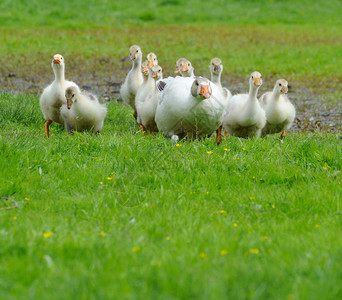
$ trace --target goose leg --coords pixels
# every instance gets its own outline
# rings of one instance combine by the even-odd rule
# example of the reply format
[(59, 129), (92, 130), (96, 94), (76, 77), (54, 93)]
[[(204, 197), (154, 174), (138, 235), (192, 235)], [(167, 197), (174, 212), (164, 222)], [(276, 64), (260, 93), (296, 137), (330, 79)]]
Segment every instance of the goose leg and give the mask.
[(281, 134), (280, 138), (283, 139), (285, 139), (286, 135), (286, 131), (284, 130)]
[(146, 129), (141, 123), (139, 126), (140, 130), (145, 134), (142, 135), (146, 136)]
[(217, 133), (216, 137), (215, 144), (219, 145), (222, 141), (222, 126), (220, 126), (216, 131), (216, 135)]
[(52, 121), (53, 120), (47, 120), (44, 125), (44, 132), (47, 138), (48, 137), (49, 139), (49, 126), (51, 125)]

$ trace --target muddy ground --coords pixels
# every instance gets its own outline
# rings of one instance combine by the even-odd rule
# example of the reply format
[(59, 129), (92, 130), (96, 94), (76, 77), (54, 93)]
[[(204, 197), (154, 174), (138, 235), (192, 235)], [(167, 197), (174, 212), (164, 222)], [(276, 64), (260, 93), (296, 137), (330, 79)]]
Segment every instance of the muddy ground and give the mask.
[[(297, 113), (296, 121), (291, 129), (295, 131), (308, 132), (320, 132), (342, 133), (342, 99), (336, 99), (336, 95), (332, 93), (336, 90), (341, 89), (341, 85), (337, 86), (336, 89), (332, 86), (321, 86), (319, 90), (311, 88), (312, 84), (308, 82), (289, 82), (290, 87), (288, 97), (296, 107)], [(82, 69), (76, 69), (71, 66), (72, 69), (67, 79), (75, 82), (83, 89), (91, 91), (105, 101), (120, 102), (120, 98), (119, 89), (130, 67), (129, 63), (124, 60), (112, 65), (105, 57), (103, 61), (99, 60), (97, 71), (90, 73)], [(16, 68), (14, 65), (7, 67), (3, 65), (0, 69), (0, 92), (17, 93), (29, 93), (39, 96), (45, 86), (53, 80), (53, 74), (51, 68), (45, 64), (43, 67), (36, 66), (37, 70), (32, 70), (24, 66)], [(245, 78), (237, 78), (232, 76), (222, 77), (223, 85), (228, 87), (233, 94), (247, 92), (248, 86)], [(276, 80), (273, 78), (266, 78), (265, 83), (260, 90), (259, 95), (273, 88), (272, 83)], [(170, 72), (166, 76), (172, 75), (172, 66), (169, 66)], [(208, 73), (203, 75), (208, 77)]]

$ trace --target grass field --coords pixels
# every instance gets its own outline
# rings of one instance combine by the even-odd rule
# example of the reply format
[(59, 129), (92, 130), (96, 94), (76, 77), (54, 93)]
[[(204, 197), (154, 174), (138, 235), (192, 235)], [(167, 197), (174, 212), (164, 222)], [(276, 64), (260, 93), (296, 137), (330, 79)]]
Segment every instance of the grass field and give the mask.
[[(10, 200), (0, 199), (0, 299), (287, 299), (342, 299), (342, 219), (340, 204), (342, 198), (341, 177), (342, 158), (341, 135), (342, 42), (341, 1), (214, 1), (204, 2), (179, 0), (135, 2), (90, 1), (88, 5), (78, 1), (15, 1), (0, 2), (0, 196), (8, 196)], [(135, 124), (131, 110), (116, 102), (117, 92), (111, 88), (122, 81), (130, 65), (120, 60), (128, 55), (128, 47), (134, 43), (140, 44), (144, 52), (155, 51), (167, 76), (172, 74), (175, 62), (181, 56), (188, 57), (194, 64), (196, 74), (208, 75), (209, 60), (216, 55), (224, 62), (224, 80), (234, 92), (245, 91), (248, 74), (257, 68), (265, 79), (264, 91), (271, 88), (278, 77), (286, 77), (292, 86), (290, 96), (297, 108), (301, 121), (316, 119), (319, 114), (334, 115), (334, 132), (304, 129), (290, 132), (282, 146), (277, 135), (255, 140), (225, 139), (219, 147), (214, 146), (214, 137), (203, 141), (182, 142), (176, 146), (160, 134), (144, 137)], [(98, 136), (85, 133), (69, 136), (60, 125), (52, 124), (50, 140), (43, 135), (44, 120), (38, 104), (39, 92), (52, 79), (51, 56), (60, 52), (66, 59), (67, 78), (89, 86), (101, 96), (109, 94), (108, 113), (103, 130)], [(17, 209), (1, 210), (13, 205), (12, 199), (19, 205)]]

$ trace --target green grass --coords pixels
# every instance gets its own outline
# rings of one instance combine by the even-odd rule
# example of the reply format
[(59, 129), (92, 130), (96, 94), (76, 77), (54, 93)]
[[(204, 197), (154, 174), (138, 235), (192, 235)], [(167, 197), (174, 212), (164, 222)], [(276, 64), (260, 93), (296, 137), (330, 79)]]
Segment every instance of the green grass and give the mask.
[[(337, 135), (325, 134), (305, 135), (291, 132), (283, 145), (282, 155), (277, 135), (257, 140), (226, 139), (219, 147), (213, 145), (214, 137), (204, 141), (182, 142), (178, 148), (160, 135), (143, 137), (135, 125), (129, 109), (113, 102), (108, 104), (108, 115), (101, 135), (82, 134), (68, 135), (60, 125), (51, 125), (52, 137), (48, 139), (43, 136), (43, 119), (35, 96), (0, 94), (0, 158), (2, 162), (0, 170), (0, 195), (7, 195), (18, 202), (19, 208), (0, 212), (0, 298), (5, 299), (195, 299), (339, 299), (342, 295), (340, 284), (342, 262), (341, 213), (340, 209), (342, 153), (340, 139)], [(50, 232), (51, 237), (43, 237)]]
[[(108, 103), (108, 112), (102, 132), (97, 136), (85, 133), (69, 136), (61, 125), (51, 124), (51, 139), (45, 138), (37, 93), (53, 78), (50, 62), (53, 54), (60, 53), (66, 58), (66, 78), (107, 93), (108, 82), (122, 82), (131, 63), (119, 61), (128, 55), (129, 45), (140, 44), (144, 53), (155, 51), (166, 76), (173, 74), (176, 59), (185, 56), (192, 61), (197, 75), (209, 75), (208, 66), (211, 58), (218, 56), (224, 61), (223, 82), (235, 91), (246, 92), (248, 75), (255, 70), (262, 72), (265, 83), (261, 90), (271, 89), (277, 78), (286, 78), (292, 87), (290, 97), (307, 120), (323, 107), (338, 117), (341, 100), (342, 2), (337, 0), (323, 1), (218, 1), (173, 0), (141, 1), (42, 1), (4, 0), (0, 5), (0, 196), (10, 196), (10, 201), (0, 200), (0, 208), (9, 207), (16, 201), (19, 208), (0, 211), (0, 299), (243, 299), (342, 299), (342, 218), (340, 209), (342, 153), (341, 140), (338, 134), (290, 132), (282, 147), (276, 135), (257, 140), (225, 139), (219, 147), (214, 146), (214, 140), (181, 142), (178, 148), (160, 134), (144, 137), (137, 127), (129, 109), (114, 101)], [(340, 121), (335, 119), (337, 132), (341, 133)]]

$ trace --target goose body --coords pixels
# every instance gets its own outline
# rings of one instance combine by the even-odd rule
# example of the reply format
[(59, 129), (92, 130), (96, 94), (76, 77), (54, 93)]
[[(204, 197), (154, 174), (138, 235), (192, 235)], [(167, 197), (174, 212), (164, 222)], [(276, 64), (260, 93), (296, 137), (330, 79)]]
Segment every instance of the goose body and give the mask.
[(73, 130), (80, 131), (92, 131), (97, 133), (102, 129), (105, 117), (107, 112), (107, 108), (105, 104), (100, 104), (96, 96), (92, 95), (87, 92), (81, 92), (77, 89), (73, 87), (68, 87), (70, 88), (66, 89), (65, 96), (67, 100), (67, 104), (62, 106), (61, 113), (65, 122), (65, 126), (67, 131), (69, 132)]
[(290, 128), (295, 118), (296, 111), (293, 105), (286, 96), (288, 89), (288, 84), (286, 80), (280, 78), (276, 83), (272, 92), (268, 92), (262, 95), (260, 101), (261, 107), (265, 110), (266, 116), (266, 124), (262, 131), (262, 135), (282, 132)]
[(224, 100), (220, 91), (215, 85), (211, 84), (208, 79), (199, 77), (195, 78), (187, 77), (171, 77), (158, 81), (157, 87), (162, 90), (159, 96), (159, 102), (157, 107), (155, 119), (158, 129), (169, 137), (178, 139), (187, 136), (191, 138), (206, 137), (218, 129), (222, 122), (224, 111)]
[(260, 137), (262, 128), (265, 126), (266, 120), (265, 112), (261, 107), (257, 98), (257, 92), (262, 83), (261, 74), (258, 72), (253, 72), (250, 77), (249, 82), (249, 94), (239, 94), (232, 96), (229, 100), (223, 123), (223, 128), (231, 135), (244, 138), (253, 137)]
[(63, 56), (56, 54), (53, 58), (51, 65), (55, 75), (54, 81), (48, 86), (44, 90), (40, 98), (40, 106), (46, 122), (44, 126), (44, 131), (46, 136), (49, 137), (49, 127), (52, 122), (55, 122), (61, 124), (65, 124), (62, 115), (61, 117), (60, 109), (62, 105), (66, 104), (65, 91), (68, 87), (74, 87), (77, 89), (79, 89), (75, 83), (71, 81), (65, 80), (65, 65)]
[(124, 103), (132, 107), (136, 113), (135, 98), (139, 88), (143, 82), (143, 76), (141, 71), (142, 59), (142, 53), (140, 47), (136, 45), (130, 46), (130, 54), (129, 56), (131, 61), (133, 61), (132, 67), (127, 75), (123, 84), (120, 89), (120, 94), (122, 99)]

